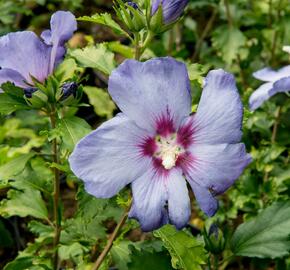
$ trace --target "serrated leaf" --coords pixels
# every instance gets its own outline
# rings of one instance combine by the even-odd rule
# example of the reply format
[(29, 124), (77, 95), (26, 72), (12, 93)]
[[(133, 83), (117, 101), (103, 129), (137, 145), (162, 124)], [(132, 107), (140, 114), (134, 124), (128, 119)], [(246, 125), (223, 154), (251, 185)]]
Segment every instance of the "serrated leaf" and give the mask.
[(97, 44), (97, 46), (89, 46), (82, 49), (77, 49), (73, 50), (70, 52), (70, 56), (74, 58), (81, 67), (89, 68), (93, 68), (97, 69), (106, 74), (109, 75), (115, 67), (114, 55), (112, 52), (108, 50), (104, 44)]
[(51, 270), (51, 268), (48, 264), (47, 262), (43, 261), (39, 258), (36, 256), (32, 256), (26, 255), (28, 256), (23, 256), (19, 255), (14, 261), (10, 262), (5, 266), (3, 270), (27, 270), (25, 269), (34, 270)]
[(34, 220), (32, 220), (28, 225), (29, 230), (36, 235), (40, 236), (42, 238), (53, 237), (54, 235), (54, 230), (51, 226), (47, 225), (44, 224), (38, 221)]
[(110, 27), (116, 34), (121, 35), (127, 35), (127, 33), (122, 29), (118, 23), (113, 20), (111, 14), (107, 13), (100, 13), (102, 14), (97, 14), (90, 16), (83, 16), (78, 18), (79, 21), (86, 21), (104, 25)]
[(102, 89), (96, 87), (86, 86), (82, 89), (88, 96), (90, 104), (93, 105), (95, 111), (97, 115), (106, 117), (107, 119), (112, 118), (113, 114), (113, 112), (116, 108), (115, 104), (114, 103), (111, 99), (109, 94), (105, 91)]
[(212, 41), (213, 47), (218, 51), (216, 52), (220, 53), (222, 58), (226, 63), (231, 64), (232, 62), (237, 56), (240, 48), (245, 45), (246, 39), (245, 35), (237, 28), (233, 28), (235, 27), (230, 28), (226, 25), (225, 25), (218, 27), (214, 32), (212, 37)]
[(18, 110), (22, 110), (29, 109), (28, 105), (16, 99), (14, 99), (10, 96), (4, 93), (1, 93), (0, 96), (0, 114), (4, 114), (7, 115)]
[(65, 229), (61, 236), (61, 242), (64, 244), (69, 245), (75, 242), (90, 244), (92, 245), (95, 244), (98, 239), (106, 237), (106, 232), (103, 223), (105, 221), (109, 218), (114, 218), (119, 220), (122, 210), (113, 205), (111, 201), (107, 199), (98, 199), (86, 193), (81, 186), (77, 195), (78, 205), (78, 210), (73, 218), (66, 221)]
[(192, 270), (196, 270), (201, 269), (201, 265), (205, 264), (206, 256), (206, 252), (203, 246), (203, 244), (198, 241), (192, 236), (188, 235), (185, 231), (177, 231), (172, 225), (167, 225), (154, 232), (154, 235), (162, 240), (165, 246), (169, 252), (172, 258), (172, 265), (174, 269)]
[(58, 65), (54, 73), (55, 77), (58, 78), (59, 81), (62, 82), (72, 79), (73, 76), (75, 72), (78, 68), (76, 63), (74, 59), (70, 58), (69, 58), (67, 59), (66, 59)]
[(23, 217), (30, 216), (41, 219), (48, 219), (48, 212), (44, 201), (43, 200), (39, 191), (25, 185), (25, 181), (21, 185), (21, 190), (19, 187), (19, 183), (18, 186), (15, 182), (15, 187), (20, 189), (10, 189), (8, 192), (7, 199), (2, 200), (0, 206), (0, 215), (5, 216), (3, 217), (18, 216)]
[(81, 262), (82, 261), (82, 257), (86, 248), (79, 243), (76, 242), (70, 245), (61, 245), (58, 250), (58, 254), (61, 260), (71, 260), (75, 262), (77, 264)]
[(73, 150), (73, 149), (80, 139), (84, 137), (86, 135), (91, 131), (91, 128), (88, 123), (84, 120), (80, 118), (73, 116), (74, 117), (63, 118), (58, 121), (58, 128), (60, 129), (62, 136), (62, 140), (65, 147), (69, 150)]
[(285, 256), (289, 254), (290, 240), (290, 201), (286, 202), (277, 202), (260, 212), (257, 217), (240, 225), (235, 232), (231, 241), (231, 250), (237, 255), (241, 256), (265, 258), (276, 258)]
[(117, 266), (118, 270), (128, 270), (128, 266), (127, 265), (130, 261), (130, 256), (131, 250), (130, 252), (129, 245), (133, 243), (129, 241), (121, 241), (119, 242), (114, 244), (110, 252), (114, 263)]
[(11, 178), (16, 175), (17, 175), (22, 171), (23, 171), (26, 164), (35, 154), (33, 153), (29, 153), (31, 154), (25, 154), (20, 156), (13, 159), (7, 163), (0, 166), (0, 179), (2, 180), (6, 180)]
[(189, 78), (192, 81), (197, 80), (199, 84), (201, 84), (202, 86), (204, 76), (202, 76), (206, 73), (207, 69), (204, 66), (200, 64), (195, 63), (193, 64), (187, 64), (187, 66)]

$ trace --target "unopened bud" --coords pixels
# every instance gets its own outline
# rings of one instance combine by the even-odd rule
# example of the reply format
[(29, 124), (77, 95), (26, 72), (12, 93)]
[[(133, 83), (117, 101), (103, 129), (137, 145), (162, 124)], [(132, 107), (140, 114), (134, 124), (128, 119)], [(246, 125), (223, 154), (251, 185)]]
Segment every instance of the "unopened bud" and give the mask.
[(61, 99), (62, 101), (66, 99), (70, 96), (73, 95), (73, 97), (76, 97), (77, 90), (78, 88), (78, 84), (75, 82), (67, 82), (62, 85), (62, 94)]
[(38, 90), (36, 87), (29, 87), (24, 89), (22, 90), (24, 90), (24, 94), (26, 98), (32, 98), (32, 94)]
[(225, 248), (225, 239), (224, 239), (222, 231), (220, 230), (216, 224), (212, 224), (209, 229), (207, 234), (206, 230), (204, 233), (205, 246), (207, 250), (214, 254), (219, 254), (223, 252)]

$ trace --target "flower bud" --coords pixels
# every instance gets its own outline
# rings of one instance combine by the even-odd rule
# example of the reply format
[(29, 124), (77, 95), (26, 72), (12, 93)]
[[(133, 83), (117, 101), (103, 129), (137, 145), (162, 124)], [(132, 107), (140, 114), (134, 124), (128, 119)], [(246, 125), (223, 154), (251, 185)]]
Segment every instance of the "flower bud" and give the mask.
[(144, 28), (145, 28), (146, 24), (146, 17), (142, 11), (137, 4), (138, 3), (132, 2), (128, 2), (124, 3), (120, 0), (116, 0), (119, 5), (115, 7), (115, 9), (120, 20), (124, 21), (123, 22), (131, 32), (138, 32)]
[(174, 22), (180, 17), (184, 10), (184, 9), (188, 3), (188, 0), (153, 0), (152, 6), (151, 15), (154, 15), (157, 11), (160, 6), (162, 7), (163, 20), (164, 24), (170, 24)]
[(222, 231), (220, 230), (216, 224), (212, 224), (209, 229), (208, 232), (205, 229), (204, 234), (205, 246), (207, 250), (211, 252), (213, 254), (218, 254), (222, 253), (225, 248), (225, 239), (224, 239)]
[(151, 14), (152, 18), (150, 22), (150, 27), (152, 31), (157, 32), (162, 32), (167, 30), (169, 26), (177, 21), (182, 14), (185, 8), (189, 1), (187, 0), (152, 0), (151, 10)]
[(26, 98), (32, 98), (32, 94), (38, 90), (36, 87), (29, 87), (24, 89), (22, 90), (24, 90), (24, 94)]
[(78, 84), (75, 82), (67, 82), (62, 85), (62, 95), (60, 100), (62, 101), (68, 98), (72, 95), (74, 97), (76, 97), (77, 90), (78, 88)]
[(132, 7), (136, 10), (140, 10), (138, 5), (134, 2), (127, 2), (127, 6), (128, 5)]
[(35, 109), (39, 109), (45, 106), (47, 102), (47, 98), (46, 94), (45, 94), (37, 88), (35, 87), (30, 87), (23, 89), (24, 93), (24, 97), (28, 105)]

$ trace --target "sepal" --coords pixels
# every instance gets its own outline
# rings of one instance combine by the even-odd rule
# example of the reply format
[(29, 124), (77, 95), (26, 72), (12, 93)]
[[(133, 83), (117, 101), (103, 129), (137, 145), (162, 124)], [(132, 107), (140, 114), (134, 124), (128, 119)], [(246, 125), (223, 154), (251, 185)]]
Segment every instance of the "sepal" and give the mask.
[(208, 230), (206, 229), (204, 229), (203, 236), (204, 236), (205, 246), (206, 250), (210, 251), (211, 253), (216, 255), (220, 254), (224, 251), (226, 242), (223, 235), (222, 231), (220, 230), (216, 224), (212, 224)]
[(138, 33), (139, 32), (146, 27), (146, 17), (142, 10), (138, 7), (137, 9), (136, 6), (133, 7), (132, 3), (128, 4), (129, 3), (124, 3), (120, 0), (116, 0), (116, 2), (114, 8), (117, 15), (120, 20), (125, 24), (128, 29), (129, 30), (134, 33)]

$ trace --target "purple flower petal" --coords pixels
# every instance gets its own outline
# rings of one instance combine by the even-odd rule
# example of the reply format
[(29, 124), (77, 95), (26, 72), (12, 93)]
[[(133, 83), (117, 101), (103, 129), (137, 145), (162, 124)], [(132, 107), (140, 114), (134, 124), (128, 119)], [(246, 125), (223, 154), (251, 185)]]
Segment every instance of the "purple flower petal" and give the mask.
[(29, 86), (23, 81), (25, 81), (24, 77), (16, 71), (10, 69), (4, 68), (0, 70), (0, 86), (4, 83), (9, 82), (14, 83), (16, 86), (24, 88)]
[(69, 40), (72, 36), (74, 31), (76, 31), (77, 27), (77, 23), (75, 17), (71, 12), (65, 11), (57, 11), (52, 15), (50, 23), (51, 27), (51, 30), (45, 30), (41, 36), (46, 44), (52, 45), (52, 49), (50, 61), (50, 72), (52, 73), (54, 69), (59, 63), (62, 59), (66, 51), (64, 47), (65, 42)]
[(278, 80), (284, 77), (286, 77), (290, 76), (290, 65), (288, 65), (276, 71), (270, 68), (264, 68), (253, 73), (253, 76), (257, 79), (268, 82), (273, 82)]
[(75, 175), (84, 181), (87, 192), (97, 197), (106, 198), (111, 197), (118, 193), (124, 186), (136, 179), (145, 172), (150, 163), (150, 158), (141, 156), (139, 145), (146, 133), (138, 127), (123, 114), (119, 114), (114, 118), (102, 124), (99, 128), (82, 139), (77, 145), (69, 159), (71, 168)]
[(207, 188), (203, 187), (199, 185), (193, 181), (190, 181), (190, 184), (192, 188), (196, 199), (201, 209), (206, 215), (211, 217), (212, 216), (215, 214), (218, 208), (218, 202)]
[(154, 15), (157, 11), (162, 2), (162, 0), (153, 0), (151, 6), (152, 4), (151, 9), (151, 15)]
[(205, 80), (205, 84), (197, 111), (195, 115), (193, 115), (193, 139), (196, 143), (207, 144), (236, 143), (235, 142), (240, 142), (242, 134), (241, 130), (242, 126), (243, 108), (238, 91), (236, 87), (234, 77), (230, 74), (220, 69), (221, 70), (214, 70), (209, 72)]
[[(129, 216), (132, 218), (136, 218), (140, 223), (143, 231), (150, 231), (156, 229), (169, 222), (174, 225), (179, 229), (183, 228), (186, 225), (190, 218), (191, 212), (190, 201), (186, 182), (180, 170), (172, 170), (166, 174), (160, 174), (155, 170), (153, 169), (148, 171), (138, 179), (132, 183), (133, 199), (133, 204)], [(168, 202), (168, 213), (165, 207), (166, 206), (166, 202)]]
[(290, 91), (290, 76), (288, 77), (286, 77), (281, 79), (277, 81), (273, 84), (273, 88), (269, 91), (270, 96), (272, 96), (276, 94), (277, 93), (286, 92)]
[(156, 131), (158, 125), (162, 126), (170, 121), (173, 126), (176, 129), (184, 117), (188, 116), (191, 111), (191, 107), (190, 84), (186, 67), (183, 63), (177, 61), (172, 58), (167, 57), (165, 58), (158, 58), (144, 62), (144, 63), (133, 60), (127, 60), (114, 71), (112, 73), (109, 80), (109, 91), (112, 97), (122, 111), (139, 126), (153, 132)]
[(268, 82), (263, 84), (256, 90), (251, 94), (249, 101), (249, 106), (251, 111), (253, 111), (260, 107), (261, 105), (273, 95), (276, 93), (270, 94), (272, 93), (270, 93), (273, 88), (273, 84), (272, 82)]
[(129, 213), (129, 217), (137, 219), (141, 225), (142, 231), (151, 231), (160, 227), (167, 223), (168, 223), (168, 219), (167, 212), (165, 209), (165, 204), (168, 196), (166, 190), (165, 183), (164, 183), (166, 179), (158, 174), (155, 170), (147, 170), (145, 174), (144, 174), (132, 183), (133, 201), (132, 207)]
[(161, 3), (162, 7), (163, 19), (165, 24), (169, 24), (174, 22), (181, 16), (184, 9), (188, 3), (190, 1), (186, 0), (154, 0), (152, 4), (152, 9), (151, 14), (154, 15), (157, 11)]
[(23, 76), (27, 82), (32, 84), (31, 76), (35, 77), (38, 81), (43, 82), (49, 74), (49, 63), (51, 48), (42, 42), (33, 32), (27, 31), (20, 32), (10, 33), (0, 38), (0, 67), (3, 69), (11, 69), (17, 72)]
[(166, 186), (168, 194), (168, 205), (169, 217), (170, 223), (174, 224), (177, 229), (181, 229), (186, 226), (190, 218), (191, 214), (191, 209), (187, 186), (184, 178), (181, 171), (176, 170), (172, 170), (169, 177), (166, 182)]
[(187, 177), (199, 185), (212, 190), (216, 194), (220, 194), (227, 190), (241, 174), (245, 168), (251, 161), (251, 157), (246, 151), (244, 144), (240, 143), (236, 144), (227, 144), (207, 145), (193, 144), (189, 150), (193, 158), (193, 160), (186, 173)]

